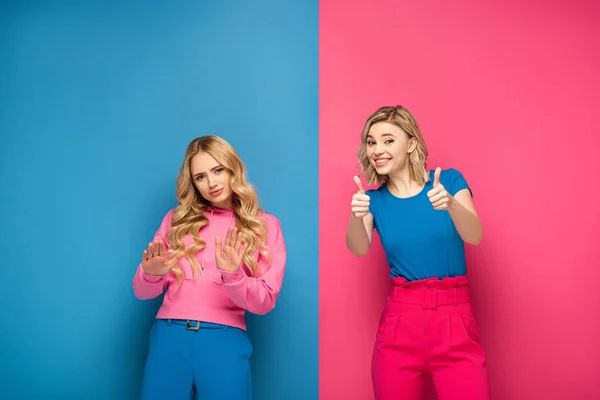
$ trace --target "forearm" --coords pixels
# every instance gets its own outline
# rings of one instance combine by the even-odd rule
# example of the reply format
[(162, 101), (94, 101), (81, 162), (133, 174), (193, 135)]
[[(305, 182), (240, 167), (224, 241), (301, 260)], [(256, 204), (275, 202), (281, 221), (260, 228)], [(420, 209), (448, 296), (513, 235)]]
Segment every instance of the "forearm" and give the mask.
[(140, 264), (137, 270), (132, 282), (134, 294), (138, 299), (143, 300), (152, 299), (161, 295), (164, 289), (164, 284), (165, 276), (151, 276), (146, 274)]
[(271, 311), (274, 307), (278, 298), (283, 278), (283, 269), (276, 271), (272, 271), (265, 277), (258, 278), (246, 276), (241, 270), (234, 273), (222, 271), (223, 283), (225, 289), (231, 299), (236, 305), (249, 311), (255, 314), (264, 315)]
[(480, 218), (474, 213), (462, 205), (458, 200), (454, 199), (448, 208), (448, 211), (456, 229), (463, 241), (472, 245), (478, 245), (482, 239), (483, 231), (483, 227)]
[(354, 255), (359, 256), (365, 255), (368, 251), (370, 246), (370, 241), (369, 236), (365, 227), (363, 220), (364, 217), (356, 217), (352, 215), (349, 222), (347, 229), (346, 236), (346, 244), (348, 248)]

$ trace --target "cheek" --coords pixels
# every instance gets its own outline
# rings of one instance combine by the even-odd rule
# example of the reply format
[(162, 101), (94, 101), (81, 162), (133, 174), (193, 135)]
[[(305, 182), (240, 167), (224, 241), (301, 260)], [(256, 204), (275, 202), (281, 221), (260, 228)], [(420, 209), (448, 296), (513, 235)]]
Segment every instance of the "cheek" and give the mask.
[(198, 181), (194, 181), (193, 183), (196, 188), (204, 198), (206, 194), (205, 188), (205, 185), (201, 184), (204, 182)]
[(407, 154), (408, 149), (406, 145), (402, 143), (394, 143), (394, 144), (390, 150), (390, 153), (397, 157), (401, 157)]
[(220, 177), (219, 182), (221, 185), (222, 186), (228, 189), (230, 189), (230, 177), (228, 174), (224, 174)]

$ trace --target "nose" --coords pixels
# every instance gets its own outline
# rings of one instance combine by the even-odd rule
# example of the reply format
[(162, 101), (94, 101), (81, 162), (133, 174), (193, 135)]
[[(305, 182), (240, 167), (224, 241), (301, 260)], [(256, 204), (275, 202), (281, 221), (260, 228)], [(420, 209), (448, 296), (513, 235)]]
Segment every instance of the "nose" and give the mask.
[(214, 178), (212, 178), (209, 176), (208, 175), (207, 180), (210, 188), (211, 188), (215, 187), (217, 184)]

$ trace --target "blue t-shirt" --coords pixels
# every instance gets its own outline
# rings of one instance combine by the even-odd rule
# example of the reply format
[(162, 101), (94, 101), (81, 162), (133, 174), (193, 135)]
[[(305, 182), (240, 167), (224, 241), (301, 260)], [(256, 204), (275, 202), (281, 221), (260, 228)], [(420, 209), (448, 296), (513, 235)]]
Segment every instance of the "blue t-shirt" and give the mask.
[[(378, 232), (390, 269), (390, 277), (404, 277), (410, 281), (436, 277), (440, 278), (466, 275), (464, 243), (456, 229), (447, 210), (435, 210), (427, 195), (433, 186), (434, 171), (430, 171), (430, 180), (417, 195), (407, 198), (399, 198), (390, 193), (385, 183), (376, 190), (369, 190), (365, 193), (370, 196), (370, 211), (374, 218), (374, 228)], [(470, 189), (466, 181), (460, 172), (454, 169), (441, 170), (440, 182), (452, 197), (462, 189)]]

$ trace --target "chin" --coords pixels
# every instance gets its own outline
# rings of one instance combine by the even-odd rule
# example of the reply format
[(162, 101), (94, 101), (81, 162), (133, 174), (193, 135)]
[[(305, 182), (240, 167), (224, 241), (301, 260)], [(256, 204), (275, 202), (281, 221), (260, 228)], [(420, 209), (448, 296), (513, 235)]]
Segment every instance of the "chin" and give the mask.
[(382, 168), (383, 167), (376, 167), (374, 166), (375, 171), (380, 175), (386, 175), (390, 172), (388, 171), (391, 169), (386, 166)]
[(213, 199), (211, 203), (216, 207), (221, 208), (228, 208), (232, 207), (232, 196), (227, 194), (222, 194), (216, 198)]

